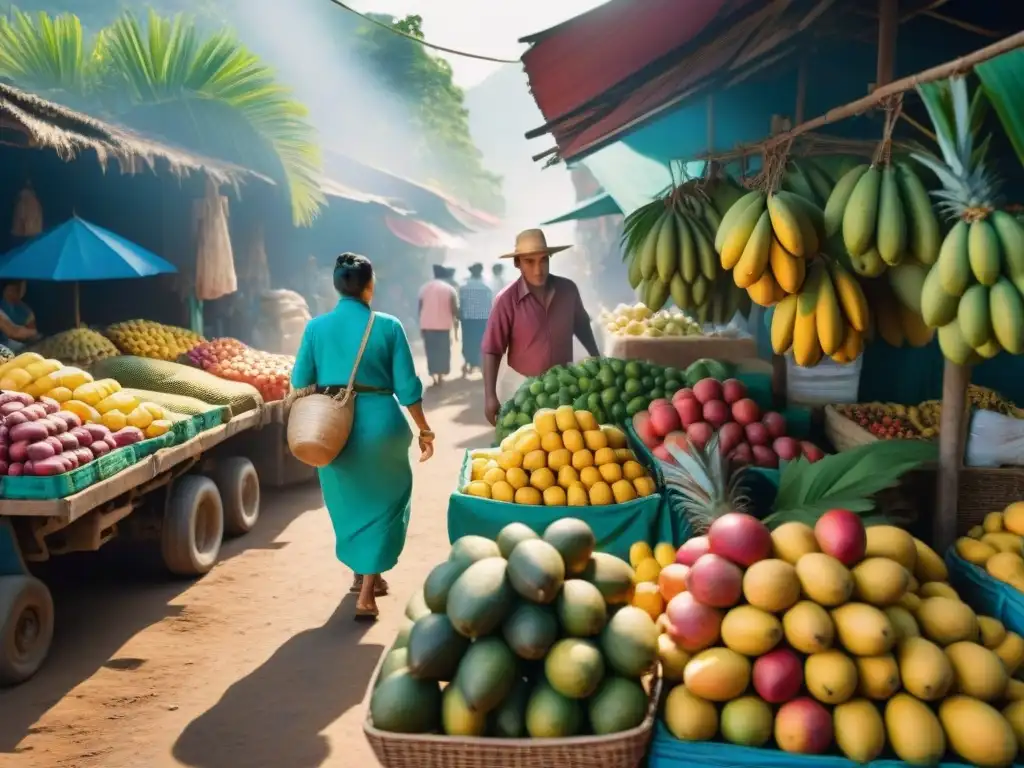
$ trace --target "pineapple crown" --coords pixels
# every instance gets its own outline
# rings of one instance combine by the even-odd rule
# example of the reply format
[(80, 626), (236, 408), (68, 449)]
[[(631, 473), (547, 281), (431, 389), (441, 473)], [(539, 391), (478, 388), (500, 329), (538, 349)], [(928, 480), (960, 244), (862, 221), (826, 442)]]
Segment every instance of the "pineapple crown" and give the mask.
[(686, 438), (686, 450), (676, 445), (666, 445), (667, 450), (678, 466), (662, 462), (662, 472), (670, 495), (673, 511), (686, 519), (696, 534), (703, 533), (719, 517), (731, 511), (745, 511), (751, 501), (742, 491), (740, 483), (745, 467), (732, 468), (728, 460), (719, 450), (719, 437), (717, 432), (703, 448)]
[(912, 153), (912, 158), (936, 174), (942, 188), (931, 193), (937, 200), (939, 210), (949, 218), (983, 218), (996, 207), (998, 183), (997, 177), (985, 164), (991, 137), (987, 137), (975, 147), (975, 136), (984, 122), (988, 106), (979, 87), (970, 98), (966, 77), (956, 76), (947, 81), (918, 85), (917, 90), (927, 110), (934, 129), (941, 157), (924, 150)]

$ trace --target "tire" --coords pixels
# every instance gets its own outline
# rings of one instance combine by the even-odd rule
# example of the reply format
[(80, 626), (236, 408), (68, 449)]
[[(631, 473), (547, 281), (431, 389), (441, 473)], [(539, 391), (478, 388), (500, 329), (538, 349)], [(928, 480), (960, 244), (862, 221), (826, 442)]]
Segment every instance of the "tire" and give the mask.
[(202, 475), (189, 474), (182, 477), (176, 481), (172, 489), (163, 523), (161, 535), (161, 550), (164, 564), (172, 574), (185, 577), (201, 576), (209, 572), (217, 562), (224, 534), (224, 515), (221, 495), (214, 481)]
[(238, 536), (246, 534), (254, 528), (260, 516), (260, 483), (259, 476), (252, 462), (246, 457), (230, 457), (219, 463), (210, 475), (219, 489), (223, 503), (225, 533), (230, 536)]
[(51, 595), (45, 584), (31, 576), (18, 575), (0, 577), (0, 686), (16, 685), (29, 679), (39, 670), (47, 656), (52, 642), (54, 627), (54, 608)]

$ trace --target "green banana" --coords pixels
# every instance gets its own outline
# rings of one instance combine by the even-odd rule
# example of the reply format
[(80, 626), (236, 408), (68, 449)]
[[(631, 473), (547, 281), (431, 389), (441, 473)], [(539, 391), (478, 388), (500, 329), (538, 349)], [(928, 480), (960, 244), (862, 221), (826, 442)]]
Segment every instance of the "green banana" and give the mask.
[(657, 271), (657, 249), (662, 229), (673, 221), (667, 208), (659, 217), (649, 231), (640, 248), (640, 256), (641, 272), (644, 279), (649, 280)]
[(946, 359), (958, 365), (967, 365), (976, 362), (979, 357), (965, 340), (956, 319), (938, 329), (938, 338), (940, 347)]
[(951, 296), (959, 297), (963, 295), (971, 279), (971, 266), (969, 258), (968, 244), (969, 226), (962, 220), (958, 220), (942, 242), (934, 268), (938, 273), (938, 281), (943, 290)]
[(906, 220), (900, 195), (895, 169), (891, 166), (887, 166), (883, 169), (879, 199), (875, 240), (878, 253), (889, 266), (898, 265), (903, 259), (907, 241)]
[(844, 244), (850, 255), (859, 256), (871, 248), (875, 242), (882, 172), (876, 166), (871, 166), (856, 183), (844, 211), (842, 228)]
[(691, 296), (690, 287), (684, 280), (681, 275), (677, 273), (672, 278), (670, 282), (670, 295), (674, 304), (680, 309), (685, 310), (690, 308), (691, 304)]
[(977, 349), (985, 345), (993, 336), (993, 331), (990, 319), (989, 290), (986, 286), (979, 284), (973, 284), (966, 291), (959, 301), (957, 316), (957, 322), (964, 341), (973, 349)]
[(676, 212), (670, 209), (667, 213), (666, 222), (660, 229), (656, 246), (655, 267), (655, 273), (651, 277), (656, 276), (663, 282), (667, 284), (671, 277), (677, 270), (679, 259), (679, 239), (678, 222), (680, 218)]
[(866, 173), (870, 166), (865, 164), (856, 167), (846, 173), (839, 179), (827, 200), (824, 211), (824, 217), (825, 229), (828, 236), (834, 235), (842, 228), (844, 212), (854, 189), (861, 177)]
[(817, 204), (820, 208), (829, 198), (833, 185), (831, 181), (822, 169), (812, 160), (806, 160), (801, 163), (801, 169), (806, 177), (815, 194)]
[(692, 228), (695, 243), (698, 256), (699, 272), (708, 280), (715, 280), (719, 272), (718, 259), (709, 235), (703, 228), (698, 225)]
[(988, 220), (976, 220), (970, 224), (968, 238), (968, 257), (971, 269), (976, 279), (984, 285), (989, 286), (994, 285), (1000, 274), (1001, 263), (999, 239), (995, 230)]
[(1015, 286), (1006, 277), (1001, 277), (989, 291), (989, 314), (994, 336), (1002, 348), (1014, 355), (1024, 353), (1024, 300)]
[(652, 312), (656, 312), (662, 309), (665, 305), (669, 297), (670, 289), (669, 284), (661, 281), (656, 277), (650, 281), (647, 295), (647, 299), (644, 303)]
[(927, 191), (917, 174), (906, 163), (899, 163), (896, 167), (901, 196), (907, 213), (909, 253), (920, 263), (928, 265), (935, 263), (941, 243), (941, 236), (939, 223)]
[[(692, 283), (698, 273), (699, 269), (696, 246), (693, 228), (684, 216), (677, 216), (677, 222), (679, 242), (679, 259), (678, 272), (686, 283)], [(659, 272), (660, 277), (666, 278)]]
[(921, 293), (921, 315), (926, 325), (931, 328), (937, 328), (947, 324), (957, 317), (959, 297), (948, 294), (941, 286), (938, 265), (929, 269), (924, 281)]

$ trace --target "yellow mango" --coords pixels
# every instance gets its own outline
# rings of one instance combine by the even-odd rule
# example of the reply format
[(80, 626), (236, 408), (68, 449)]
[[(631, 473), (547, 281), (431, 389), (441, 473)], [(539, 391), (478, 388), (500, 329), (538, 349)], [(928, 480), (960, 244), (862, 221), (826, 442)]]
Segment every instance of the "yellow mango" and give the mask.
[(54, 374), (44, 374), (30, 383), (30, 384), (24, 387), (23, 391), (35, 398), (39, 398), (58, 386), (58, 383)]
[[(145, 434), (147, 438), (153, 438), (158, 437), (168, 432), (172, 426), (172, 422), (165, 419), (158, 419), (152, 421), (149, 426), (145, 429)], [(495, 490), (492, 486), (492, 495)]]
[(127, 415), (138, 407), (138, 400), (133, 396), (129, 394), (120, 392), (116, 392), (101, 400), (96, 406), (97, 410), (102, 414), (112, 410), (117, 410)]
[(999, 552), (1007, 552), (1021, 555), (1024, 551), (1022, 547), (1022, 538), (1016, 534), (1005, 532), (989, 533), (982, 536), (981, 541), (993, 547)]
[(92, 382), (81, 385), (73, 390), (73, 399), (84, 403), (94, 408), (104, 397), (100, 384), (97, 382)]
[(78, 387), (93, 381), (92, 375), (87, 372), (75, 367), (65, 367), (55, 373), (59, 386), (66, 387), (73, 391)]
[(20, 368), (14, 368), (6, 373), (0, 380), (0, 390), (23, 391), (33, 380), (32, 376), (26, 371)]
[(58, 386), (48, 392), (47, 396), (55, 400), (59, 403), (64, 403), (73, 400), (73, 391), (65, 387)]
[[(154, 420), (160, 420), (165, 418), (165, 411), (161, 406), (151, 402), (141, 402), (139, 407), (143, 408), (149, 412)], [(500, 456), (499, 458), (499, 466), (501, 466)], [(502, 466), (502, 470), (507, 468)]]
[(51, 359), (45, 359), (38, 362), (30, 363), (23, 368), (28, 373), (35, 379), (57, 372), (64, 366), (59, 360)]
[(100, 423), (107, 427), (113, 431), (119, 430), (127, 425), (127, 416), (122, 412), (116, 409), (112, 409), (102, 414)]
[(4, 377), (11, 371), (17, 369), (22, 369), (30, 364), (43, 361), (44, 359), (40, 354), (32, 352), (27, 352), (18, 355), (0, 366), (0, 378)]
[(992, 545), (970, 538), (962, 537), (955, 542), (955, 550), (958, 555), (965, 560), (975, 565), (983, 567), (989, 558), (995, 555), (997, 551)]
[(101, 415), (95, 408), (80, 400), (72, 399), (62, 403), (62, 409), (77, 414), (85, 423), (101, 423)]
[(991, 512), (986, 514), (982, 522), (982, 527), (985, 533), (995, 533), (1003, 531), (1003, 512)]
[(141, 406), (137, 407), (127, 414), (127, 423), (140, 429), (145, 430), (154, 420), (152, 414), (147, 410)]

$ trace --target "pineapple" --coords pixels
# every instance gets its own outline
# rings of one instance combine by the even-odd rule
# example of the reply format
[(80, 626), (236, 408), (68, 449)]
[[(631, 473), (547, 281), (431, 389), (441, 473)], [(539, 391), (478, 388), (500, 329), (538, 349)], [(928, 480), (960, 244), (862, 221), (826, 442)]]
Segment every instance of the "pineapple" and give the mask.
[(750, 501), (743, 493), (740, 483), (745, 467), (732, 468), (729, 461), (719, 450), (719, 437), (716, 433), (703, 449), (688, 440), (686, 451), (674, 445), (665, 445), (678, 466), (662, 463), (661, 467), (672, 504), (674, 512), (687, 520), (695, 534), (703, 534), (718, 517), (733, 511), (745, 512)]
[(982, 122), (985, 103), (980, 88), (971, 99), (964, 77), (954, 77), (947, 82), (917, 87), (931, 118), (941, 156), (922, 152), (914, 153), (912, 158), (935, 173), (942, 187), (933, 193), (939, 211), (954, 222), (939, 248), (938, 258), (925, 279), (922, 294), (922, 314), (927, 325), (938, 328), (939, 343), (945, 357), (957, 365), (972, 364), (1006, 351), (1016, 355), (1024, 352), (1024, 228), (1014, 216), (998, 208), (998, 181), (986, 162), (990, 139), (975, 144), (975, 134)]

